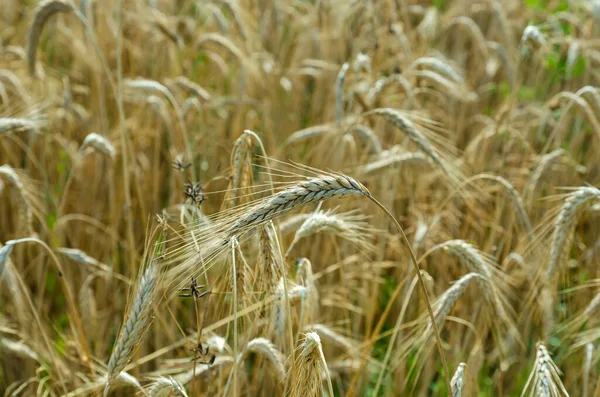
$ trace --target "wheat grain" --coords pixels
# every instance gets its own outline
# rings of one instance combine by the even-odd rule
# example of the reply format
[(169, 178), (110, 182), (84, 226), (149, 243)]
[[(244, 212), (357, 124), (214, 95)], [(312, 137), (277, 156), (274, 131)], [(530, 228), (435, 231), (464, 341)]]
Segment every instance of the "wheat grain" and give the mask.
[(296, 231), (308, 218), (312, 216), (312, 213), (302, 213), (296, 214), (291, 216), (280, 222), (279, 227), (280, 233), (284, 236)]

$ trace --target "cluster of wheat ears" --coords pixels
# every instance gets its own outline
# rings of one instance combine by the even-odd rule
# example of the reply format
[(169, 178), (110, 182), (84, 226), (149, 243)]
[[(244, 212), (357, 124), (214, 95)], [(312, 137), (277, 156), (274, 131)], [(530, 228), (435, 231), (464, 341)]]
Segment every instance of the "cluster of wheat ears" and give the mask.
[(0, 396), (381, 396), (600, 396), (600, 89), (600, 0), (201, 0), (0, 0)]

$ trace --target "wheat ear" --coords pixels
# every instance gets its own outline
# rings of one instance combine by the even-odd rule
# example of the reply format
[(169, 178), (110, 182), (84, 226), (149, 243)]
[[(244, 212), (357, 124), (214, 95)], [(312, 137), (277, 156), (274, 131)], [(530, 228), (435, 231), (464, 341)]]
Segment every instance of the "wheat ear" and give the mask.
[(249, 135), (244, 133), (235, 142), (231, 158), (232, 178), (232, 182), (228, 206), (235, 207), (238, 203), (238, 198), (243, 195), (242, 189), (244, 189), (249, 182), (250, 184), (251, 172), (250, 149), (251, 143), (251, 139)]
[(259, 265), (260, 279), (263, 280), (263, 284), (262, 289), (268, 292), (274, 291), (283, 275), (283, 268), (284, 264), (279, 260), (280, 256), (279, 249), (276, 243), (275, 238), (276, 230), (272, 221), (259, 227), (259, 250), (260, 254), (259, 259)]
[(390, 122), (409, 137), (412, 141), (416, 143), (422, 151), (430, 157), (432, 161), (442, 169), (447, 175), (452, 175), (451, 171), (447, 167), (438, 153), (425, 137), (414, 125), (410, 120), (395, 109), (387, 108), (377, 108), (367, 113), (381, 116)]
[(235, 235), (248, 228), (265, 223), (293, 210), (293, 209), (313, 203), (337, 197), (354, 196), (370, 196), (369, 190), (353, 178), (343, 174), (337, 173), (332, 173), (302, 181), (280, 192), (266, 200), (261, 202), (253, 207), (232, 225), (229, 231), (229, 235)]
[(37, 49), (42, 32), (45, 25), (51, 16), (58, 13), (72, 11), (73, 9), (70, 3), (60, 0), (43, 0), (39, 4), (34, 13), (33, 21), (28, 34), (28, 46), (27, 50), (28, 70), (31, 76), (35, 76), (36, 64), (36, 55)]
[(141, 342), (143, 337), (151, 322), (152, 305), (156, 295), (157, 286), (158, 270), (155, 264), (150, 263), (140, 279), (137, 288), (134, 299), (110, 358), (107, 371), (107, 383), (103, 394), (106, 396), (110, 387), (111, 381), (120, 374), (131, 359), (135, 351)]
[(594, 199), (600, 199), (600, 189), (586, 186), (582, 186), (570, 194), (565, 201), (555, 222), (550, 251), (550, 258), (546, 268), (546, 279), (551, 282), (564, 261), (570, 247), (569, 243), (572, 238), (577, 217), (579, 213), (578, 209), (583, 208), (591, 203)]
[(24, 118), (0, 118), (0, 134), (8, 134), (20, 132), (28, 132), (39, 133), (39, 128), (43, 125), (41, 122), (34, 119)]
[(350, 65), (346, 61), (342, 66), (337, 76), (335, 84), (335, 92), (336, 114), (336, 125), (340, 127), (343, 116), (343, 107), (344, 103), (343, 98), (344, 94), (343, 89), (345, 78)]
[(329, 395), (334, 397), (333, 389), (330, 376), (325, 359), (323, 354), (321, 342), (319, 335), (314, 332), (308, 332), (304, 337), (303, 343), (300, 345), (301, 353), (294, 364), (295, 377), (296, 383), (292, 385), (290, 397), (296, 397), (317, 396), (321, 395), (322, 385), (322, 375), (326, 374)]
[(103, 154), (111, 159), (114, 159), (116, 155), (116, 150), (113, 144), (106, 138), (98, 133), (92, 132), (85, 137), (80, 147), (80, 152), (84, 152), (88, 148)]
[(462, 397), (462, 388), (463, 390), (465, 372), (466, 364), (461, 362), (457, 368), (453, 376), (451, 381), (452, 389), (452, 397)]
[(552, 360), (544, 344), (538, 342), (537, 348), (535, 365), (522, 392), (521, 397), (525, 395), (528, 390), (530, 390), (530, 395), (534, 395), (540, 397), (568, 397), (569, 395), (562, 383), (560, 379), (561, 372)]
[(162, 376), (155, 379), (151, 385), (147, 388), (145, 392), (148, 397), (166, 397), (170, 396), (177, 395), (184, 397), (188, 397), (186, 392), (182, 385), (171, 377), (164, 377)]
[(233, 271), (230, 277), (231, 283), (230, 281), (232, 291), (234, 287), (234, 283), (237, 292), (237, 296), (243, 308), (245, 302), (247, 298), (249, 277), (249, 267), (241, 249), (240, 245), (236, 237), (233, 240), (233, 244), (235, 252), (234, 258), (236, 262), (235, 267), (235, 275)]

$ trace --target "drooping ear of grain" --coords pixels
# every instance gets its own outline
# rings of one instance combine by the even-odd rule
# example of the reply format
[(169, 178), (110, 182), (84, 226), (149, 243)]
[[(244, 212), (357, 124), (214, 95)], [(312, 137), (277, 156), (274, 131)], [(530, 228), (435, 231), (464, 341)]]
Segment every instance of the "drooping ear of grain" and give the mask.
[(93, 132), (86, 136), (80, 147), (80, 151), (82, 152), (89, 148), (93, 150), (103, 154), (111, 159), (114, 159), (116, 155), (116, 150), (113, 144), (107, 139), (103, 136), (97, 133)]
[(29, 193), (29, 189), (22, 177), (17, 171), (8, 165), (0, 166), (0, 179), (4, 180), (12, 189), (15, 199), (15, 204), (17, 208), (19, 219), (17, 234), (19, 236), (31, 236), (34, 234), (33, 225), (33, 204), (31, 200), (32, 197)]
[(325, 211), (319, 210), (311, 215), (300, 227), (296, 233), (285, 255), (287, 257), (298, 243), (302, 239), (318, 233), (324, 232), (341, 237), (355, 244), (366, 251), (372, 248), (370, 244), (371, 236), (368, 225), (365, 221), (366, 217), (349, 213), (336, 213), (333, 211)]
[(148, 397), (160, 397), (177, 396), (188, 397), (188, 396), (184, 388), (181, 384), (171, 377), (166, 377), (162, 376), (155, 379), (146, 390), (145, 392)]
[(304, 335), (304, 340), (300, 347), (301, 351), (294, 364), (294, 374), (293, 378), (295, 381), (291, 388), (290, 397), (295, 397), (318, 396), (322, 395), (322, 386), (323, 374), (327, 379), (329, 395), (333, 395), (333, 390), (329, 373), (322, 349), (321, 341), (319, 335), (315, 332), (309, 332)]
[[(440, 297), (434, 304), (435, 319), (438, 328), (441, 328), (443, 322), (452, 308), (473, 280), (486, 280), (480, 273), (468, 273), (467, 275), (463, 276), (458, 280), (440, 296)], [(431, 323), (428, 323), (427, 330), (431, 330)], [(485, 282), (480, 285), (485, 289)]]
[(573, 235), (575, 223), (582, 210), (589, 206), (594, 200), (600, 200), (600, 189), (586, 186), (582, 186), (570, 194), (565, 201), (555, 222), (550, 249), (550, 258), (546, 268), (546, 279), (550, 281), (553, 280), (556, 274), (565, 260)]
[(299, 182), (259, 203), (246, 211), (229, 229), (228, 235), (235, 235), (248, 228), (265, 223), (293, 210), (311, 203), (319, 202), (328, 199), (349, 196), (370, 196), (369, 190), (352, 177), (339, 173), (331, 173)]
[(39, 129), (42, 125), (42, 123), (34, 119), (22, 118), (0, 118), (0, 134), (8, 134), (22, 132), (28, 132), (39, 133)]
[(72, 11), (71, 3), (61, 0), (43, 0), (35, 10), (33, 20), (28, 35), (28, 46), (27, 51), (28, 69), (30, 76), (35, 76), (36, 66), (36, 56), (38, 44), (44, 27), (47, 22), (54, 14)]
[(275, 378), (279, 383), (284, 379), (286, 374), (285, 365), (285, 359), (283, 355), (272, 342), (267, 339), (262, 337), (258, 337), (248, 342), (240, 355), (238, 362), (246, 358), (251, 353), (257, 354), (263, 357), (269, 364), (273, 372)]

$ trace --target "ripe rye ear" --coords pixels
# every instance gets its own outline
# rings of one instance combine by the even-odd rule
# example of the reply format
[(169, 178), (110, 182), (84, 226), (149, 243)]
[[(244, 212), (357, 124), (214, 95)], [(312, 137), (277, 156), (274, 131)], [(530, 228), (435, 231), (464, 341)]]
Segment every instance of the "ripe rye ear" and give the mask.
[(61, 0), (45, 0), (40, 2), (34, 13), (33, 20), (28, 35), (27, 60), (29, 74), (33, 77), (35, 76), (36, 66), (36, 52), (43, 29), (48, 20), (55, 14), (73, 11), (71, 4)]

